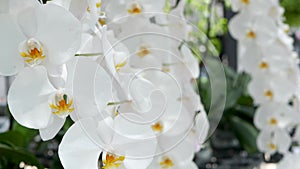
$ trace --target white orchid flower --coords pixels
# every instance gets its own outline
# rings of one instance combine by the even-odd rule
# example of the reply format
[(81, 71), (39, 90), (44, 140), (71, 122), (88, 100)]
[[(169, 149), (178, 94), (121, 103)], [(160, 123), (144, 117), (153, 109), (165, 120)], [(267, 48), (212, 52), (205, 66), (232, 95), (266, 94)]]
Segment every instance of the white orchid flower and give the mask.
[(154, 122), (151, 126), (152, 130), (156, 133), (159, 143), (164, 142), (164, 140), (169, 139), (169, 145), (164, 146), (167, 148), (167, 147), (172, 148), (173, 145), (177, 144), (181, 141), (186, 137), (188, 136), (189, 132), (193, 129), (194, 125), (193, 120), (194, 116), (192, 116), (190, 112), (187, 112), (183, 107), (179, 115), (175, 114), (175, 115), (170, 114), (170, 115), (163, 117)]
[(181, 97), (182, 102), (186, 109), (190, 112), (195, 112), (199, 111), (200, 112), (205, 112), (204, 107), (201, 102), (201, 99), (196, 88), (198, 86), (194, 83), (185, 83), (187, 84), (182, 84), (182, 99)]
[[(1, 3), (0, 20), (3, 25), (0, 29), (2, 40), (0, 41), (2, 48), (1, 60), (0, 65), (0, 74), (3, 75), (8, 76), (16, 74), (23, 67), (24, 63), (22, 58), (19, 53), (18, 49), (19, 43), (25, 39), (25, 37), (21, 31), (18, 25), (17, 21), (17, 17), (18, 13), (27, 8), (39, 6), (40, 5), (37, 1), (33, 0), (27, 0), (29, 1), (22, 0), (18, 1), (14, 0), (2, 0)], [(22, 8), (19, 7), (22, 6)]]
[[(5, 23), (1, 28), (1, 32), (7, 32), (4, 37), (14, 34), (12, 37), (18, 37), (11, 40), (15, 44), (10, 44), (9, 47), (5, 48), (4, 52), (0, 59), (3, 60), (0, 72), (5, 75), (13, 75), (20, 71), (26, 66), (32, 67), (38, 65), (44, 65), (46, 68), (55, 66), (59, 66), (65, 63), (73, 57), (79, 47), (80, 43), (81, 25), (79, 21), (67, 11), (58, 6), (49, 4), (47, 5), (40, 5), (36, 7), (30, 7), (25, 9), (18, 14), (17, 19), (19, 27), (15, 24), (11, 22), (11, 18), (8, 16), (9, 22), (7, 22), (7, 18), (0, 19)], [(7, 43), (4, 38), (0, 42), (2, 44), (6, 45)]]
[(256, 13), (260, 14), (264, 11), (266, 7), (269, 7), (272, 0), (256, 1), (258, 0), (231, 0), (232, 6), (233, 11), (237, 12), (238, 11), (244, 11)]
[(255, 43), (259, 45), (266, 45), (274, 41), (278, 35), (278, 29), (275, 24), (275, 21), (270, 18), (271, 17), (265, 16), (256, 16), (249, 18), (250, 13), (246, 12), (245, 12), (238, 14), (232, 19), (231, 20), (229, 24), (229, 29), (232, 36), (236, 39), (237, 39), (243, 43)]
[(263, 152), (271, 154), (273, 154), (277, 152), (281, 153), (285, 153), (289, 150), (291, 143), (291, 139), (289, 135), (286, 131), (282, 130), (277, 130), (273, 132), (265, 131), (260, 132), (257, 139), (257, 145), (260, 151)]
[(77, 167), (84, 169), (98, 169), (98, 160), (102, 152), (102, 166), (106, 169), (135, 169), (137, 164), (142, 169), (146, 169), (150, 164), (156, 149), (157, 143), (156, 138), (150, 127), (146, 125), (138, 125), (127, 121), (125, 116), (118, 116), (114, 119), (109, 117), (99, 122), (98, 122), (91, 118), (78, 121), (67, 131), (59, 147), (59, 155), (63, 165), (67, 169)]
[(73, 81), (72, 80), (73, 86), (73, 94), (76, 99), (75, 101), (77, 110), (75, 114), (76, 119), (91, 117), (96, 115), (101, 116), (101, 112), (105, 109), (108, 103), (112, 101), (113, 95), (112, 96), (113, 88), (111, 78), (101, 66), (91, 58), (78, 58), (75, 69)]
[(120, 82), (120, 79), (118, 79), (118, 72), (122, 71), (120, 70), (128, 66), (128, 57), (126, 51), (116, 51), (114, 47), (109, 40), (109, 36), (111, 36), (115, 34), (111, 34), (107, 29), (107, 26), (104, 26), (101, 30), (101, 35), (102, 43), (101, 45), (103, 53), (103, 56), (98, 58), (98, 63), (102, 65), (105, 70), (111, 75), (115, 77), (118, 82)]
[(206, 113), (204, 110), (202, 111), (196, 115), (195, 120), (195, 125), (190, 132), (189, 137), (186, 139), (193, 144), (195, 153), (196, 152), (199, 152), (203, 146), (203, 145), (208, 138), (209, 127), (210, 127), (208, 118)]
[(289, 36), (283, 30), (279, 30), (278, 33), (278, 35), (274, 42), (267, 45), (262, 48), (262, 52), (263, 51), (265, 56), (269, 55), (268, 54), (272, 55), (276, 55), (281, 56), (286, 55), (290, 56), (293, 52), (293, 46), (294, 40)]
[(279, 0), (266, 0), (262, 1), (254, 0), (231, 0), (232, 4), (232, 7), (233, 11), (237, 12), (239, 11), (243, 12), (245, 11), (249, 13), (251, 13), (251, 15), (268, 16), (274, 19), (274, 20), (278, 20), (282, 22), (282, 15), (284, 11), (285, 10), (281, 7), (279, 2), (277, 1)]
[[(167, 22), (167, 26), (170, 31), (170, 34), (171, 36), (184, 41), (185, 40), (189, 40), (190, 38), (190, 34), (193, 30), (193, 28), (188, 22), (185, 17), (184, 10), (185, 12), (185, 6), (187, 2), (185, 1), (180, 1), (178, 5), (175, 9), (171, 11), (169, 15), (166, 15), (168, 21)], [(178, 46), (179, 46), (181, 42), (179, 42), (175, 45)], [(160, 16), (159, 14), (158, 16)]]
[[(120, 23), (113, 24), (116, 34), (115, 33), (116, 38), (124, 44), (127, 48), (130, 55), (128, 55), (129, 59), (129, 63), (131, 67), (136, 69), (143, 68), (152, 67), (161, 68), (163, 60), (168, 59), (171, 54), (172, 49), (171, 44), (172, 41), (168, 30), (162, 27), (152, 23), (147, 20), (143, 18), (132, 18), (132, 19), (124, 21)], [(138, 25), (134, 27), (128, 27), (128, 25)]]
[(53, 3), (57, 5), (59, 5), (70, 11), (76, 18), (80, 20), (83, 26), (84, 33), (85, 32), (92, 32), (96, 30), (96, 26), (97, 24), (104, 25), (106, 24), (106, 18), (105, 14), (102, 10), (102, 4), (101, 0), (53, 0), (46, 3)]
[(254, 122), (257, 127), (261, 130), (265, 130), (272, 131), (279, 129), (286, 129), (293, 124), (297, 123), (296, 122), (297, 117), (295, 112), (290, 106), (286, 104), (270, 102), (271, 103), (266, 103), (260, 106), (257, 110), (254, 118)]
[(179, 81), (179, 83), (185, 83), (191, 81), (192, 81), (198, 78), (200, 74), (199, 66), (198, 62), (196, 58), (193, 54), (191, 50), (185, 45), (183, 45), (179, 51), (178, 56), (171, 57), (169, 60), (170, 61), (165, 62), (164, 65), (163, 70), (164, 70), (168, 73), (169, 73), (175, 77), (175, 79)]
[[(1, 4), (1, 12), (8, 13), (16, 17), (20, 12), (30, 7), (36, 7), (42, 4), (39, 1), (35, 0), (3, 0), (0, 2), (4, 4)], [(17, 18), (13, 18), (15, 19)]]
[(152, 15), (146, 14), (146, 17), (150, 17), (154, 15), (156, 14), (154, 13), (162, 13), (164, 9), (164, 6), (165, 2), (163, 1), (156, 1), (154, 2), (150, 0), (133, 0), (115, 1), (103, 0), (104, 10), (106, 12), (108, 19), (112, 20), (121, 18), (122, 17), (127, 16), (131, 16), (130, 18), (134, 17), (145, 16), (142, 14), (148, 13), (152, 13)]
[[(148, 69), (140, 73), (136, 78), (132, 79), (129, 85), (128, 93), (132, 99), (132, 103), (127, 105), (131, 107), (131, 111), (127, 109), (127, 111), (131, 112), (135, 112), (139, 111), (145, 115), (142, 116), (149, 117), (158, 117), (159, 114), (168, 116), (173, 114), (174, 116), (179, 115), (183, 107), (182, 90), (180, 85), (173, 77), (158, 69)], [(119, 105), (121, 110), (127, 107), (126, 104)], [(195, 112), (189, 112), (191, 115)], [(144, 113), (146, 112), (153, 112), (151, 113)]]
[(50, 1), (47, 1), (47, 4), (53, 4), (58, 5), (63, 7), (67, 10), (71, 12), (78, 20), (81, 20), (87, 11), (88, 7), (88, 4), (89, 0), (54, 0)]
[(17, 122), (22, 125), (29, 128), (38, 129), (43, 140), (47, 140), (52, 139), (56, 135), (63, 125), (67, 116), (74, 111), (73, 98), (71, 94), (66, 90), (60, 89), (62, 90), (55, 89), (50, 82), (47, 77), (47, 73), (46, 69), (42, 66), (36, 66), (32, 68), (28, 67), (21, 71), (14, 81), (10, 88), (8, 95), (8, 105), (12, 115)]
[(294, 60), (291, 56), (287, 56), (283, 58), (279, 55), (278, 54), (274, 54), (271, 52), (267, 53), (263, 53), (263, 52), (260, 48), (260, 47), (255, 44), (251, 44), (253, 45), (248, 45), (245, 51), (241, 57), (240, 66), (241, 64), (242, 69), (254, 76), (258, 74), (271, 75), (269, 76), (281, 74), (281, 75), (285, 75), (285, 76), (289, 74), (289, 69), (291, 69), (291, 64)]
[[(254, 123), (261, 132), (257, 139), (257, 145), (260, 151), (271, 155), (277, 152), (289, 156), (286, 158), (292, 158), (288, 152), (292, 144), (291, 133), (292, 129), (299, 123), (298, 116), (298, 110), (292, 107), (297, 106), (295, 99), (299, 90), (299, 60), (293, 51), (293, 39), (287, 34), (289, 27), (283, 23), (284, 19), (283, 14), (284, 10), (280, 5), (279, 0), (232, 0), (232, 4), (233, 10), (241, 12), (230, 21), (229, 28), (232, 36), (239, 41), (242, 49), (240, 55), (241, 65), (240, 69), (245, 71), (253, 77), (248, 87), (249, 92), (255, 103), (259, 106), (254, 117)], [(283, 164), (279, 168), (291, 168), (292, 161), (288, 161), (285, 157)], [(293, 140), (296, 141), (300, 132), (296, 129)]]
[(294, 82), (290, 81), (290, 79), (284, 76), (277, 75), (267, 76), (258, 75), (254, 77), (253, 77), (252, 81), (249, 84), (248, 89), (251, 96), (253, 97), (256, 104), (262, 104), (267, 102), (271, 102), (286, 103), (291, 99), (295, 92), (297, 88), (297, 87)]
[(147, 169), (180, 169), (184, 168), (193, 169), (198, 169), (197, 165), (193, 162), (194, 152), (193, 145), (186, 140), (184, 140), (173, 146), (171, 150), (167, 149), (170, 147), (166, 147), (163, 145), (158, 148), (158, 155), (154, 158), (152, 163), (151, 164)]
[(268, 17), (269, 16), (280, 23), (283, 23), (284, 19), (282, 16), (283, 16), (284, 12), (284, 8), (280, 6), (280, 5), (279, 1), (275, 0), (271, 0), (271, 6), (269, 3), (267, 9), (263, 12), (267, 12)]
[[(154, 119), (164, 114), (166, 106), (166, 99), (164, 95), (154, 86), (154, 84), (147, 80), (143, 78), (135, 78), (129, 83), (128, 88), (129, 91), (125, 90), (118, 93), (124, 94), (127, 99), (127, 100), (123, 101), (122, 99), (118, 107), (118, 112), (122, 114), (127, 114), (127, 113), (136, 115), (135, 120), (139, 121), (142, 123), (148, 123)], [(122, 98), (122, 96), (118, 97), (116, 98)], [(113, 101), (117, 103), (119, 102), (117, 101)]]

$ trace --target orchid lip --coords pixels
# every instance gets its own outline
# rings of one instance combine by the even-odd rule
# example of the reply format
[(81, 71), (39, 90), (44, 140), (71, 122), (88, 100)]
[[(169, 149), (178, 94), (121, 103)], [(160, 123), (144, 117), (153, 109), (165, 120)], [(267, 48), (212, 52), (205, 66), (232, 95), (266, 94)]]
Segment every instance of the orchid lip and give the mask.
[(141, 45), (137, 54), (140, 58), (142, 58), (150, 54), (151, 52), (149, 49), (149, 47), (145, 45), (142, 45), (142, 47)]
[(41, 42), (34, 38), (30, 38), (23, 44), (22, 44), (20, 52), (20, 56), (24, 59), (24, 61), (27, 65), (32, 67), (33, 66), (41, 64), (46, 57), (46, 56), (44, 53), (43, 44), (42, 46)]
[(169, 157), (165, 156), (161, 159), (163, 160), (159, 162), (161, 163), (159, 163), (162, 169), (169, 169), (173, 167), (174, 165), (173, 161), (169, 158)]
[(160, 122), (158, 122), (152, 125), (151, 126), (151, 127), (153, 131), (158, 133), (162, 133), (162, 132), (164, 128), (163, 124)]
[(123, 166), (123, 161), (125, 160), (125, 156), (118, 156), (114, 154), (110, 153), (104, 153), (103, 156), (103, 165), (102, 169), (114, 169), (120, 167), (122, 164)]
[(49, 105), (52, 110), (52, 113), (62, 118), (63, 118), (67, 117), (70, 113), (74, 111), (73, 103), (73, 99), (70, 98), (70, 94), (69, 96), (68, 94), (59, 92), (60, 93), (56, 93), (53, 99), (53, 102), (50, 104)]
[(142, 9), (143, 10), (141, 5), (137, 3), (134, 3), (130, 5), (130, 6), (127, 10), (128, 13), (132, 15), (136, 15), (142, 13)]

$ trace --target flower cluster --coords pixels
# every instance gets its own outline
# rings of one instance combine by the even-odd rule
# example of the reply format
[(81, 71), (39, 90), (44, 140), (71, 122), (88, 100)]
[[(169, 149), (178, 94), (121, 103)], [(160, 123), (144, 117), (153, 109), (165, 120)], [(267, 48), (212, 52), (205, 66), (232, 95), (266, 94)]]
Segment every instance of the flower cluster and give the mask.
[[(298, 64), (298, 56), (293, 50), (293, 41), (288, 35), (288, 26), (284, 24), (282, 15), (284, 10), (280, 5), (278, 0), (232, 0), (232, 6), (234, 11), (239, 12), (231, 21), (229, 25), (231, 35), (238, 40), (240, 49), (239, 52), (239, 69), (248, 73), (253, 77), (248, 88), (250, 94), (253, 98), (258, 107), (254, 118), (254, 122), (257, 128), (261, 130), (257, 140), (257, 145), (260, 151), (271, 155), (277, 152), (284, 154), (288, 152), (292, 144), (293, 140), (292, 130), (299, 122), (299, 110), (297, 106), (299, 103), (299, 83), (300, 74)], [(290, 166), (282, 168), (292, 168)]]
[(8, 105), (12, 115), (17, 122), (26, 127), (39, 130), (40, 135), (43, 140), (52, 139), (60, 130), (68, 116), (75, 122), (65, 134), (59, 147), (59, 156), (64, 168), (96, 169), (100, 166), (104, 169), (115, 169), (119, 168), (134, 169), (140, 169), (197, 168), (192, 160), (195, 152), (199, 151), (207, 136), (209, 125), (207, 117), (195, 88), (195, 80), (199, 75), (198, 63), (192, 52), (184, 42), (189, 39), (189, 33), (191, 29), (183, 15), (185, 0), (178, 4), (174, 3), (174, 8), (168, 14), (164, 12), (165, 1), (133, 0), (116, 1), (104, 0), (53, 0), (43, 4), (35, 0), (2, 0), (0, 4), (0, 38), (1, 47), (0, 62), (0, 75), (16, 76), (8, 92)]

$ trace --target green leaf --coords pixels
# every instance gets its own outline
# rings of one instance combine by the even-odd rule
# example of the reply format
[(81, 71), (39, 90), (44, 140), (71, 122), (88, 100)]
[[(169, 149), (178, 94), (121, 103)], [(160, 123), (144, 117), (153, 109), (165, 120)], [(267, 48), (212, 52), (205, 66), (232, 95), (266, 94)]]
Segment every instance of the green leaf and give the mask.
[(252, 106), (236, 105), (235, 109), (238, 113), (242, 113), (244, 115), (252, 119), (254, 118), (254, 116), (256, 108), (253, 106)]
[(211, 90), (210, 85), (211, 87), (209, 79), (205, 77), (200, 77), (198, 80), (198, 84), (197, 82), (199, 89), (199, 91), (202, 103), (204, 106), (205, 110), (209, 110), (211, 103)]
[(29, 165), (32, 165), (37, 167), (40, 169), (44, 168), (42, 165), (35, 156), (34, 156), (29, 152), (25, 150), (18, 148), (8, 146), (4, 144), (0, 144), (0, 159), (4, 159), (9, 163), (11, 163), (15, 165), (13, 166), (18, 166), (21, 161), (22, 163), (22, 161)]
[(248, 95), (243, 95), (242, 98), (241, 96), (237, 102), (237, 104), (246, 106), (250, 106), (254, 107), (254, 102), (252, 97)]
[(239, 74), (235, 72), (235, 71), (228, 67), (225, 67), (226, 78), (227, 84), (227, 90), (226, 103), (225, 110), (232, 108), (236, 105), (240, 98), (246, 93), (248, 84), (249, 84), (250, 80), (251, 79), (249, 75), (245, 73), (241, 73)]
[(36, 130), (30, 129), (22, 126), (15, 121), (14, 120), (12, 131), (15, 131), (21, 133), (23, 137), (23, 139), (25, 143), (25, 145), (29, 145), (29, 144), (32, 140), (38, 133), (38, 131)]
[(26, 145), (26, 143), (24, 139), (24, 135), (21, 133), (17, 131), (7, 131), (9, 132), (1, 133), (0, 136), (0, 143), (2, 143), (14, 146), (18, 146), (22, 147)]
[(65, 132), (71, 127), (74, 122), (73, 122), (70, 117), (69, 115), (66, 119), (65, 123), (63, 127), (63, 131)]
[(258, 130), (250, 123), (236, 116), (232, 116), (228, 119), (230, 120), (230, 124), (232, 129), (236, 135), (241, 145), (246, 151), (250, 153), (254, 153), (258, 151), (256, 144), (257, 134), (258, 136)]
[(239, 76), (238, 75), (235, 71), (228, 67), (225, 67), (226, 82), (227, 86), (227, 90), (226, 101), (225, 110), (232, 108), (236, 103), (237, 101), (241, 96), (243, 92), (243, 89), (239, 86), (236, 85), (237, 82), (236, 82)]
[(284, 15), (286, 19), (286, 22), (291, 26), (299, 26), (300, 24), (300, 19), (299, 21), (300, 13), (300, 8), (299, 10), (300, 1), (298, 0), (282, 0), (281, 3), (281, 4), (285, 10)]
[(165, 0), (165, 4), (163, 9), (165, 13), (169, 13), (171, 9), (170, 0)]
[(212, 45), (213, 44), (217, 51), (221, 51), (222, 49), (222, 44), (220, 40), (221, 39), (216, 38), (212, 38), (211, 41)]

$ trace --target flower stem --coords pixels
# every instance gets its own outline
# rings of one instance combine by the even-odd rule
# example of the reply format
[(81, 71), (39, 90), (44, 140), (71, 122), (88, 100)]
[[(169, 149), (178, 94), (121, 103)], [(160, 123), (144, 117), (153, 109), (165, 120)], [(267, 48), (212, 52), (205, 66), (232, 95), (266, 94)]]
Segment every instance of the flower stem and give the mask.
[(75, 54), (75, 56), (83, 56), (88, 57), (97, 56), (101, 56), (104, 54), (102, 53), (86, 53), (84, 54)]
[(106, 105), (109, 106), (118, 105), (126, 103), (130, 103), (132, 101), (128, 100), (123, 101), (115, 102), (110, 102)]

